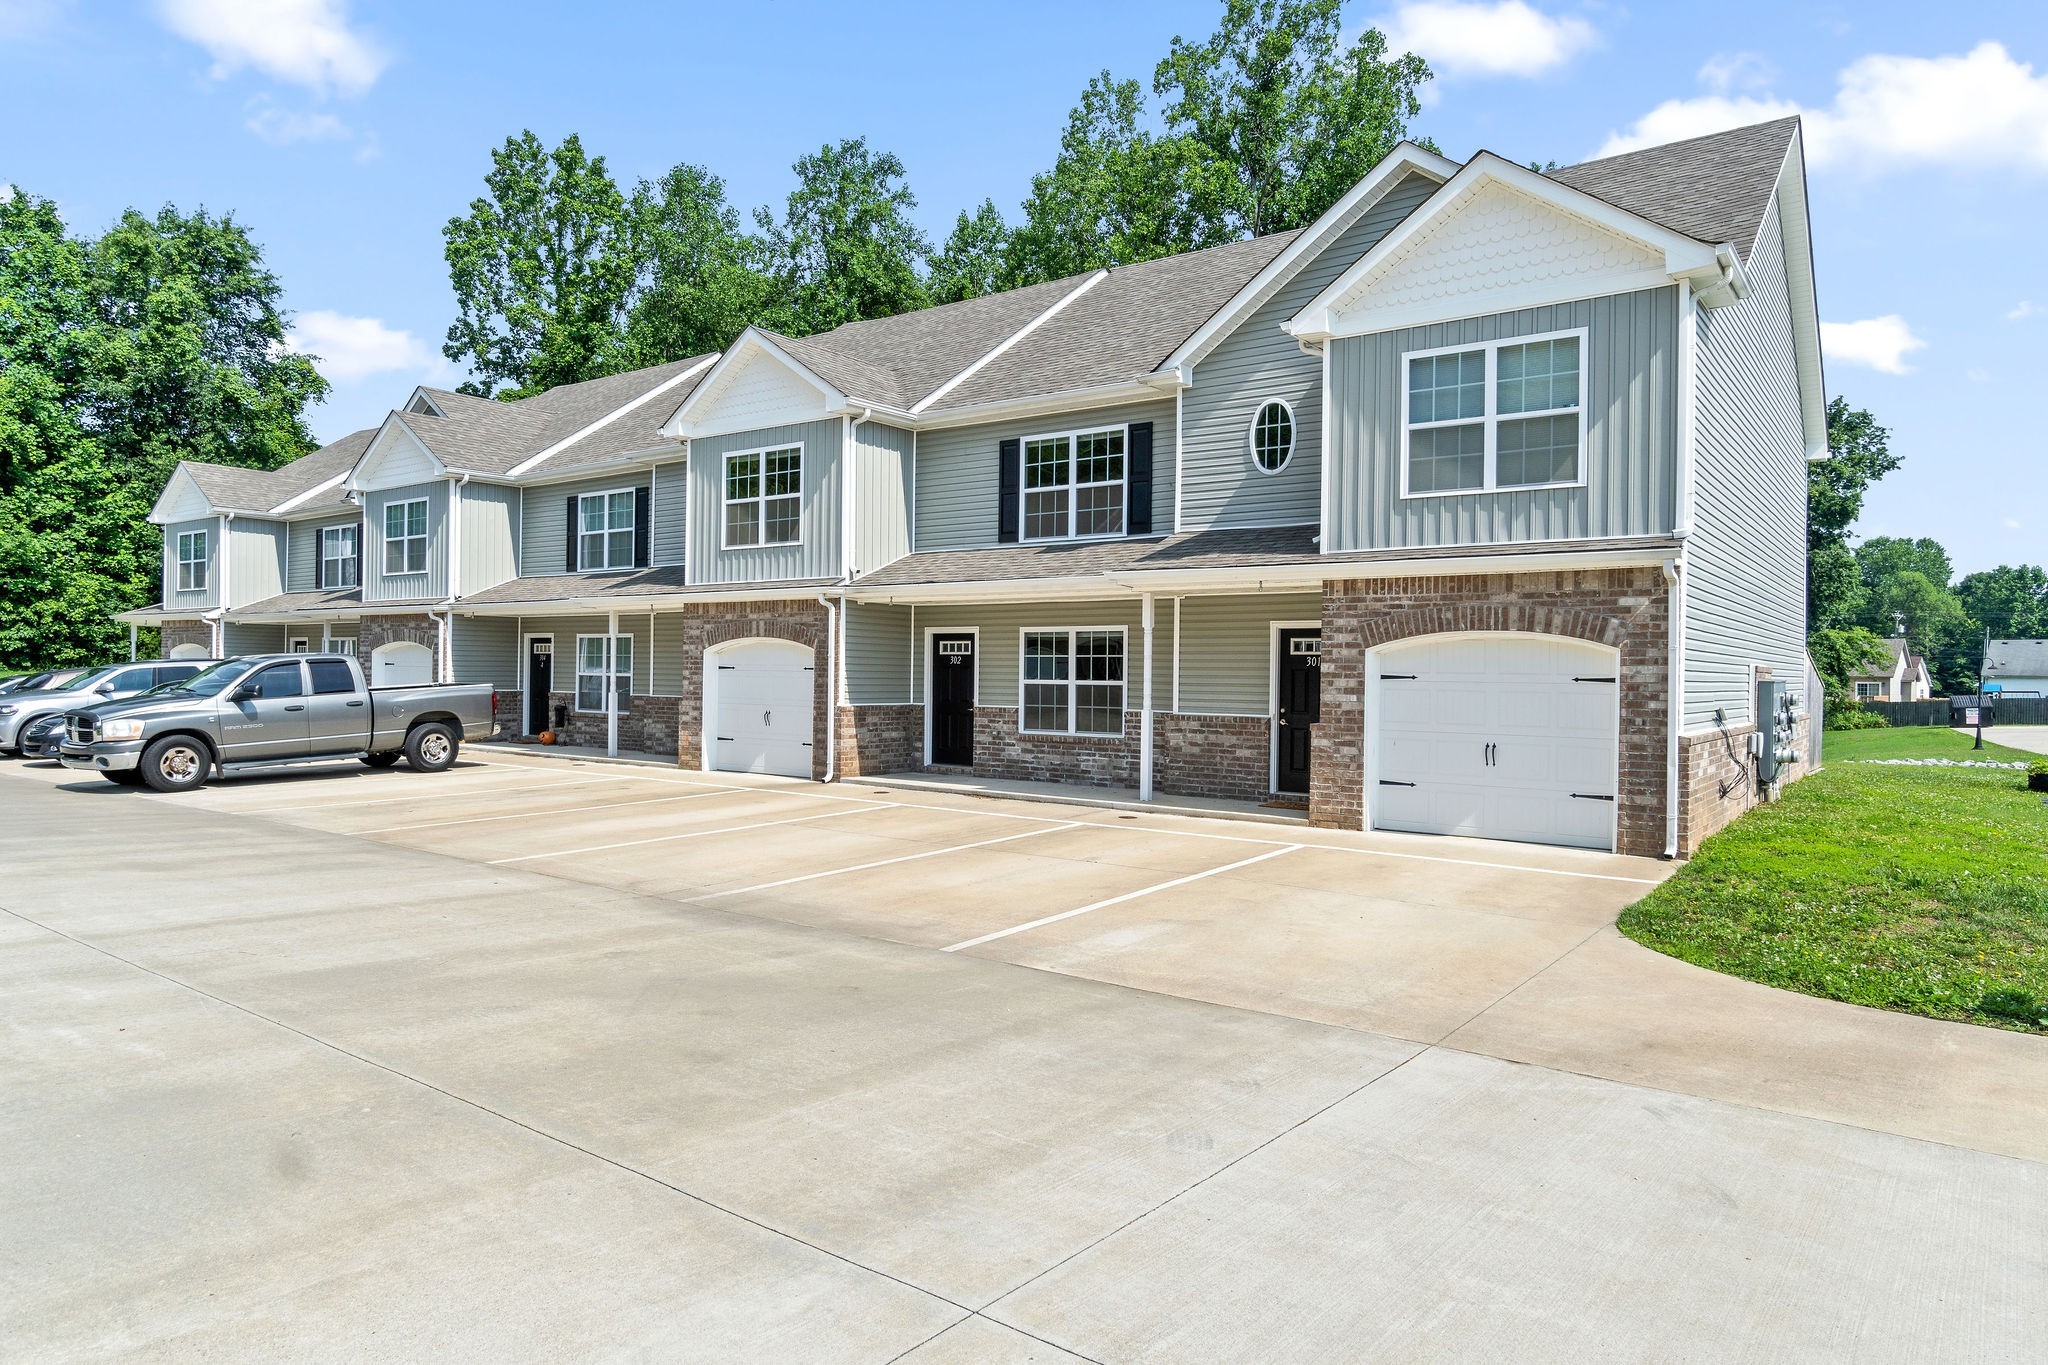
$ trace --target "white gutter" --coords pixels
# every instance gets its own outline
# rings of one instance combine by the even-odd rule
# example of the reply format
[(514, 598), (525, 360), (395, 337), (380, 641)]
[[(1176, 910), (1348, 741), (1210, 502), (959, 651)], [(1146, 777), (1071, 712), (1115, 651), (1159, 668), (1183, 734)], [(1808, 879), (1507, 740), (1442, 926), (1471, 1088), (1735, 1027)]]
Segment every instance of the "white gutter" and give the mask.
[(1684, 679), (1685, 658), (1684, 613), (1684, 553), (1682, 548), (1677, 555), (1664, 560), (1661, 567), (1666, 582), (1669, 608), (1667, 693), (1669, 710), (1667, 731), (1666, 786), (1666, 837), (1663, 858), (1676, 859), (1680, 836), (1681, 739), (1685, 702)]
[(824, 594), (819, 594), (816, 600), (827, 610), (826, 644), (827, 648), (826, 670), (827, 694), (826, 738), (826, 766), (823, 781), (829, 783), (837, 781), (836, 754), (837, 665), (837, 632), (840, 613), (833, 600)]

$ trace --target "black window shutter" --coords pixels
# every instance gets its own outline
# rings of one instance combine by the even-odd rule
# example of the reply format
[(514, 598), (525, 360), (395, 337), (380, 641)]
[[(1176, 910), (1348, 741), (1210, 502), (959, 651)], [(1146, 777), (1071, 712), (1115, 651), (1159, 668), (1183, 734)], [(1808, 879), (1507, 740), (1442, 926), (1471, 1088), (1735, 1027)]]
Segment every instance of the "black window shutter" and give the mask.
[(565, 518), (566, 542), (566, 569), (570, 574), (579, 571), (578, 546), (579, 541), (578, 526), (579, 498), (571, 494), (567, 499)]
[(634, 567), (644, 568), (649, 566), (651, 557), (651, 488), (641, 487), (635, 490)]
[(1130, 424), (1128, 431), (1127, 521), (1127, 533), (1135, 535), (1151, 534), (1153, 528), (1153, 424), (1148, 422)]
[(326, 585), (324, 575), (324, 528), (315, 527), (313, 531), (314, 547), (316, 590), (324, 589)]
[(1021, 440), (1016, 438), (1002, 440), (999, 444), (999, 510), (998, 541), (1005, 543), (1017, 542), (1019, 538), (1020, 516)]

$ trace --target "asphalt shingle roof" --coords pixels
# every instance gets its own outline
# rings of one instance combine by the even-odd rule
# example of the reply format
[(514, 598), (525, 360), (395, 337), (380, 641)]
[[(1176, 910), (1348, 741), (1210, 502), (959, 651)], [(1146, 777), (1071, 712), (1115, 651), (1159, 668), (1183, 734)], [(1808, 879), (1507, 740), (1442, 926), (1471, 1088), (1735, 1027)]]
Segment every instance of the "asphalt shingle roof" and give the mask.
[(1152, 538), (1024, 544), (966, 550), (919, 552), (855, 580), (853, 588), (930, 585), (957, 582), (1040, 579), (1149, 570), (1232, 568), (1292, 562), (1316, 557), (1315, 526), (1210, 530)]
[(359, 608), (362, 602), (360, 589), (350, 588), (281, 594), (237, 609), (235, 615), (279, 614), (303, 612), (310, 613)]
[(1548, 172), (1549, 177), (1665, 227), (1710, 244), (1732, 242), (1747, 262), (1790, 146), (1800, 127), (1797, 117), (1788, 117), (1582, 163)]
[[(759, 595), (763, 585), (750, 582), (729, 584), (687, 585), (683, 567), (663, 567), (623, 571), (518, 577), (460, 599), (463, 606), (486, 605), (544, 604), (594, 598), (636, 598), (686, 592), (694, 595), (727, 591), (736, 596)], [(827, 587), (837, 582), (834, 578), (777, 582), (775, 588)]]
[(558, 387), (519, 401), (503, 402), (439, 390), (428, 391), (447, 415), (404, 413), (403, 420), (436, 457), (453, 469), (498, 476), (637, 400), (647, 401), (550, 457), (541, 468), (553, 469), (597, 462), (661, 443), (655, 431), (702, 377), (702, 372), (649, 399), (648, 394), (711, 358), (702, 356)]
[(278, 469), (267, 471), (189, 461), (183, 466), (208, 499), (217, 506), (238, 511), (268, 512), (352, 468), (375, 434), (375, 427), (355, 432)]
[(1986, 679), (2048, 677), (2048, 639), (1994, 639), (1989, 642), (1984, 662), (1984, 671)]

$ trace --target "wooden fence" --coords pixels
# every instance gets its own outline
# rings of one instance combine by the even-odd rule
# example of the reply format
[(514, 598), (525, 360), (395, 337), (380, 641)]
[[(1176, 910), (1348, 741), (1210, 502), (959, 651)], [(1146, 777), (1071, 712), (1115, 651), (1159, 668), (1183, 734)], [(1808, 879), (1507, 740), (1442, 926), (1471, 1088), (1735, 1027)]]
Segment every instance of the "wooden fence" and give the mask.
[[(1911, 702), (1891, 702), (1871, 701), (1859, 703), (1864, 709), (1885, 717), (1893, 726), (1958, 726), (1964, 723), (1965, 708), (1973, 700), (1965, 697)], [(2000, 699), (1995, 694), (1991, 698), (1991, 709), (1985, 718), (1987, 725), (2048, 725), (2048, 698), (2037, 697)]]

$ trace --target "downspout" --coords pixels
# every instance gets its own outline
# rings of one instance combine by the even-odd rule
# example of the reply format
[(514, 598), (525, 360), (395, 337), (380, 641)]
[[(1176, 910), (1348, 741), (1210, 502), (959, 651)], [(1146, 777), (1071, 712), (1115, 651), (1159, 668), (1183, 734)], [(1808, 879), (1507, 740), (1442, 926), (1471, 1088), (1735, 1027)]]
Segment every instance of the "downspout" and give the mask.
[(447, 588), (440, 610), (440, 682), (451, 683), (455, 682), (452, 654), (452, 608), (461, 595), (461, 568), (463, 505), (462, 490), (470, 480), (471, 474), (465, 473), (450, 481), (448, 516), (448, 546), (449, 560)]
[(1147, 802), (1153, 800), (1154, 717), (1153, 702), (1153, 630), (1155, 618), (1155, 598), (1150, 592), (1141, 595), (1142, 675), (1141, 724), (1138, 795), (1140, 801)]
[(855, 549), (855, 532), (859, 522), (856, 513), (856, 459), (854, 437), (856, 428), (870, 419), (872, 408), (864, 406), (858, 418), (842, 417), (843, 425), (842, 457), (843, 465), (841, 527), (842, 546), (841, 565), (842, 578), (850, 581), (856, 572)]
[(826, 643), (827, 649), (826, 669), (827, 695), (826, 764), (823, 782), (830, 783), (837, 781), (836, 756), (837, 666), (837, 635), (840, 613), (833, 600), (821, 593), (817, 600), (825, 608), (827, 615)]
[(607, 757), (617, 758), (618, 751), (617, 668), (618, 613), (615, 606), (608, 614), (608, 632), (605, 656), (605, 705), (607, 720)]
[(1667, 693), (1669, 700), (1667, 744), (1666, 836), (1663, 858), (1669, 860), (1677, 858), (1680, 837), (1681, 734), (1685, 709), (1684, 554), (1682, 549), (1679, 554), (1663, 561), (1662, 572), (1666, 583), (1669, 612), (1669, 652)]
[(225, 636), (226, 615), (232, 602), (231, 589), (231, 570), (232, 558), (231, 545), (233, 512), (225, 512), (220, 519), (220, 531), (218, 551), (220, 567), (220, 604), (210, 613), (214, 640), (213, 654), (217, 658), (225, 658), (227, 654)]

